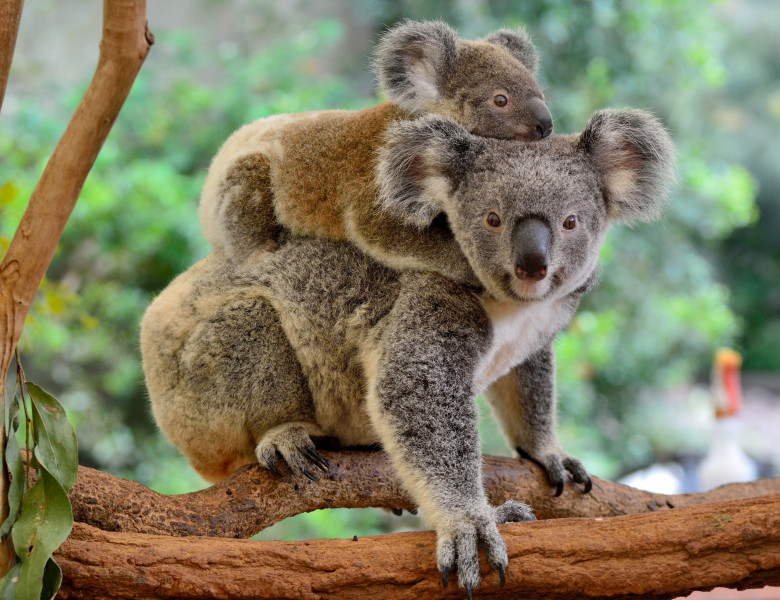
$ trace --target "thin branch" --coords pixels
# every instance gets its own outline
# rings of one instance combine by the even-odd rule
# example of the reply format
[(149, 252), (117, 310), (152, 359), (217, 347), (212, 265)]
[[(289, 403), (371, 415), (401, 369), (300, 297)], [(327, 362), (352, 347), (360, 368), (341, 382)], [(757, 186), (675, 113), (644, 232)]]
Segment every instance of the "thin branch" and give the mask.
[(23, 0), (4, 0), (0, 4), (0, 109), (2, 105), (15, 48), (23, 6)]
[[(351, 532), (343, 531), (344, 539), (273, 542), (211, 538), (174, 538), (145, 534), (105, 532), (77, 522), (71, 536), (54, 555), (65, 575), (59, 597), (70, 598), (285, 599), (377, 599), (422, 600), (437, 598), (466, 598), (463, 590), (456, 587), (453, 573), (449, 590), (443, 590), (435, 559), (435, 540), (432, 532), (405, 533), (352, 540)], [(474, 594), (480, 598), (614, 599), (621, 598), (657, 600), (687, 595), (692, 591), (718, 586), (740, 588), (780, 584), (780, 494), (756, 499), (732, 501), (639, 515), (590, 519), (561, 519), (499, 526), (510, 556), (506, 587), (500, 591), (497, 574), (482, 563), (483, 582)]]
[[(170, 496), (154, 492), (138, 483), (122, 479), (88, 468), (80, 467), (78, 480), (70, 492), (76, 521), (84, 522), (105, 530), (180, 536), (205, 536), (246, 538), (289, 516), (324, 508), (351, 507), (415, 508), (404, 492), (384, 454), (380, 452), (354, 451), (321, 452), (331, 463), (331, 469), (316, 483), (295, 475), (284, 467), (282, 478), (256, 466), (244, 468), (229, 478), (207, 489), (194, 493)], [(584, 495), (569, 485), (561, 497), (554, 497), (543, 470), (530, 461), (490, 456), (485, 456), (483, 471), (486, 490), (492, 504), (499, 504), (511, 498), (529, 502), (539, 519), (567, 517), (606, 517), (705, 504), (710, 502), (780, 493), (780, 478), (725, 486), (706, 493), (668, 496), (648, 493), (612, 482), (595, 479), (591, 494)]]

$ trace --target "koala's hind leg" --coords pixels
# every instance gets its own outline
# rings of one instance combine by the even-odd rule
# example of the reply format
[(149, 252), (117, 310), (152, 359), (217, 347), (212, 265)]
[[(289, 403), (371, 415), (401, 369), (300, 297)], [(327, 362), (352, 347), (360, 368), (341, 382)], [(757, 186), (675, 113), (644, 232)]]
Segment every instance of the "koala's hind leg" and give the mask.
[(273, 471), (277, 450), (293, 468), (302, 466), (299, 456), (309, 457), (316, 465), (325, 468), (325, 464), (316, 460), (309, 434), (318, 433), (313, 402), (307, 380), (294, 351), (282, 328), (278, 313), (259, 291), (249, 288), (245, 290), (232, 290), (234, 295), (196, 326), (181, 353), (181, 384), (190, 391), (191, 405), (187, 407), (189, 419), (177, 418), (187, 427), (186, 436), (171, 436), (169, 432), (180, 426), (162, 426), (171, 439), (190, 459), (194, 467), (212, 481), (228, 475), (240, 465), (258, 461)]
[(368, 379), (368, 412), (397, 473), (437, 532), (437, 560), (445, 586), (450, 570), (457, 568), (459, 583), (470, 592), (480, 581), (479, 548), (486, 550), (488, 563), (504, 577), (508, 559), (505, 545), (495, 525), (501, 521), (534, 519), (529, 507), (513, 500), (499, 508), (491, 507), (484, 492), (481, 472), (482, 460), (478, 425), (479, 416), (473, 393), (473, 377), (480, 348), (488, 343), (489, 323), (478, 302), (463, 291), (463, 287), (432, 274), (418, 274), (419, 281), (406, 286), (388, 317), (375, 352), (365, 351), (363, 359)]
[(235, 161), (230, 168), (217, 195), (217, 223), (225, 254), (231, 258), (240, 260), (259, 250), (273, 250), (281, 230), (274, 209), (274, 194), (271, 182), (270, 165), (268, 158), (263, 153), (255, 153), (243, 157)]
[(556, 418), (555, 363), (552, 348), (548, 345), (495, 382), (487, 391), (485, 395), (498, 419), (500, 425), (509, 442), (523, 458), (530, 458), (544, 467), (552, 484), (556, 487), (556, 496), (563, 492), (565, 481), (569, 476), (576, 482), (583, 485), (583, 492), (588, 493), (592, 486), (592, 481), (582, 462), (563, 451), (557, 438)]

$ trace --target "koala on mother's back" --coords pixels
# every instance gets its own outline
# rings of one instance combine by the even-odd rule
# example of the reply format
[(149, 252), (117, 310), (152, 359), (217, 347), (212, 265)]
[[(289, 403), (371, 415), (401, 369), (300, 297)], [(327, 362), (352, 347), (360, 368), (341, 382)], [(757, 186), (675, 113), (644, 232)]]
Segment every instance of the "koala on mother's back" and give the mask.
[(381, 209), (414, 223), (423, 214), (445, 213), (460, 251), (479, 281), (478, 286), (457, 282), (431, 271), (392, 271), (348, 243), (316, 238), (293, 238), (276, 251), (241, 264), (216, 251), (178, 278), (150, 305), (142, 324), (141, 348), (153, 413), (161, 429), (206, 479), (216, 481), (253, 461), (277, 472), (281, 456), (296, 474), (315, 479), (313, 468), (327, 469), (315, 449), (310, 436), (333, 436), (346, 446), (381, 443), (396, 473), (437, 531), (437, 564), (445, 584), (452, 568), (469, 595), (480, 579), (479, 547), (503, 582), (509, 559), (496, 523), (534, 519), (530, 507), (513, 499), (498, 507), (489, 505), (482, 483), (477, 395), (484, 392), (511, 447), (542, 464), (559, 494), (568, 478), (588, 492), (591, 480), (582, 463), (562, 450), (556, 434), (553, 338), (571, 319), (582, 296), (595, 279), (599, 250), (611, 219), (649, 219), (659, 212), (675, 156), (669, 135), (655, 117), (638, 109), (596, 112), (580, 135), (557, 135), (532, 143), (476, 137), (452, 119), (430, 116), (395, 124), (378, 161)]
[(377, 153), (392, 123), (431, 114), (450, 117), (474, 134), (492, 138), (536, 140), (551, 134), (553, 123), (540, 86), (534, 77), (538, 62), (535, 48), (525, 30), (500, 30), (479, 41), (461, 40), (452, 28), (439, 21), (405, 21), (384, 33), (374, 56), (374, 70), (389, 101), (358, 111), (336, 110), (276, 115), (247, 124), (231, 135), (213, 159), (203, 190), (199, 210), (204, 234), (210, 243), (233, 260), (275, 248), (289, 233), (352, 241), (376, 260), (393, 268), (433, 270), (460, 281), (473, 281), (473, 275), (446, 226), (441, 222), (401, 219), (377, 209), (377, 190), (374, 174)]

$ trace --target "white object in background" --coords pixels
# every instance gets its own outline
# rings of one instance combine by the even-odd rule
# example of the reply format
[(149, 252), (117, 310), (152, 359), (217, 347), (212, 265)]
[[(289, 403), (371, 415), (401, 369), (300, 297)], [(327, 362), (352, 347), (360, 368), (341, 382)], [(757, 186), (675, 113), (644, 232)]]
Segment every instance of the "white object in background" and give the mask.
[(712, 394), (716, 418), (713, 426), (709, 451), (697, 469), (698, 478), (701, 491), (706, 491), (727, 483), (752, 481), (757, 478), (757, 466), (743, 450), (739, 441), (741, 426), (739, 415), (741, 400), (740, 370), (742, 361), (741, 356), (733, 350), (721, 349), (716, 354), (713, 369)]
[(676, 463), (656, 463), (644, 469), (629, 474), (619, 480), (619, 483), (638, 489), (653, 493), (667, 494), (670, 495), (684, 492), (682, 483), (684, 475), (684, 471), (680, 465)]

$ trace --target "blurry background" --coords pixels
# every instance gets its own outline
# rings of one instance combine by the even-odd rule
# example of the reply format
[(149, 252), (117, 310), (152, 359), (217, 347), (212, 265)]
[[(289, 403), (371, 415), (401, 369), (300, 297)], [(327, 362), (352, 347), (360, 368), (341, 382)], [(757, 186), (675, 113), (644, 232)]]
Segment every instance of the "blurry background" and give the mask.
[[(780, 3), (742, 0), (717, 2), (506, 0), (421, 1), (417, 0), (345, 0), (254, 2), (247, 0), (170, 0), (149, 3), (149, 23), (157, 39), (129, 98), (85, 186), (19, 344), (27, 376), (59, 397), (77, 428), (81, 463), (139, 481), (165, 493), (190, 491), (206, 485), (155, 428), (148, 407), (138, 349), (138, 323), (151, 298), (208, 250), (197, 220), (198, 197), (210, 159), (230, 133), (244, 123), (275, 113), (328, 108), (362, 108), (379, 101), (366, 63), (381, 31), (402, 18), (442, 18), (467, 38), (482, 37), (500, 27), (526, 26), (541, 54), (540, 78), (559, 132), (579, 132), (594, 109), (607, 106), (652, 108), (670, 128), (679, 150), (679, 185), (660, 224), (613, 228), (602, 252), (602, 284), (588, 296), (569, 330), (557, 339), (560, 427), (563, 445), (600, 477), (615, 478), (657, 461), (696, 462), (707, 451), (712, 420), (708, 382), (713, 353), (723, 344), (743, 352), (746, 394), (742, 442), (766, 475), (774, 473), (780, 463)], [(33, 187), (84, 90), (96, 64), (102, 19), (100, 2), (27, 2), (0, 124), (0, 244), (5, 250)], [(378, 510), (322, 511), (288, 520), (261, 534), (264, 538), (362, 535), (418, 525), (409, 517), (398, 519)], [(510, 455), (484, 405), (484, 451)]]

